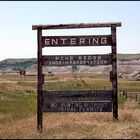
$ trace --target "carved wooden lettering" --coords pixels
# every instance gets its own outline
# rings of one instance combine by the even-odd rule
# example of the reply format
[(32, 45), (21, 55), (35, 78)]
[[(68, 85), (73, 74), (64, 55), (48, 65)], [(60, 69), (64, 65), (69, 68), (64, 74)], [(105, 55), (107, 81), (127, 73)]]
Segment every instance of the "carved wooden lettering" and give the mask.
[(112, 107), (111, 102), (92, 102), (86, 101), (88, 102), (47, 102), (43, 104), (43, 111), (46, 112), (110, 112), (112, 111)]
[(111, 35), (98, 35), (94, 36), (43, 36), (42, 39), (42, 46), (45, 47), (43, 46), (48, 47), (58, 47), (73, 46), (106, 46), (111, 45)]
[(75, 65), (75, 64), (78, 65), (87, 65), (91, 66), (98, 65), (110, 65), (112, 63), (111, 59), (111, 55), (109, 54), (105, 54), (107, 55), (60, 55), (52, 56), (54, 55), (48, 56), (43, 56), (43, 60), (42, 61), (43, 65), (50, 66), (60, 66)]

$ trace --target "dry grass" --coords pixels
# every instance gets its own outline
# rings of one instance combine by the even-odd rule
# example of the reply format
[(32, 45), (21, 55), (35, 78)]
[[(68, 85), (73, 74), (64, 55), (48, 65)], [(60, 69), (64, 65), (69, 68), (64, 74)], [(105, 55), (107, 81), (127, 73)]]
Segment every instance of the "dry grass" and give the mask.
[(27, 119), (23, 119), (19, 121), (12, 121), (9, 123), (4, 124), (0, 125), (0, 138), (6, 138), (4, 139), (15, 138), (15, 139), (22, 138), (27, 139), (31, 138), (35, 138), (43, 139), (41, 138), (52, 139), (71, 139), (76, 138), (76, 139), (101, 138), (105, 138), (110, 139), (114, 138), (121, 139), (126, 138), (124, 139), (140, 138), (140, 112), (139, 108), (134, 110), (119, 110), (119, 120), (114, 122), (112, 119), (112, 114), (110, 113), (45, 113), (44, 116), (44, 123), (43, 121), (44, 128), (42, 133), (41, 134), (36, 131), (36, 116), (33, 116)]
[[(11, 118), (5, 115), (9, 115), (8, 114), (0, 112), (0, 120), (3, 120), (6, 116), (7, 120), (0, 124), (0, 139), (34, 139), (74, 139), (72, 138), (81, 139), (104, 139), (102, 138), (111, 139), (140, 139), (140, 109), (136, 107), (139, 103), (132, 100), (127, 100), (122, 106), (119, 110), (119, 121), (113, 121), (112, 117), (112, 113), (54, 113), (44, 113), (43, 120), (43, 128), (44, 128), (42, 133), (38, 133), (36, 128), (37, 123), (36, 116), (33, 111), (28, 115), (28, 111), (27, 114), (28, 116), (19, 118)], [(14, 99), (17, 98), (19, 102), (24, 97), (27, 103), (27, 97), (22, 96), (15, 97), (20, 94), (17, 93), (25, 93), (30, 90), (36, 90), (36, 83), (24, 81), (20, 82), (19, 81), (15, 83), (14, 82), (10, 83), (0, 83), (0, 91), (3, 91), (8, 94), (17, 94), (12, 97), (11, 95), (1, 96), (0, 101), (3, 102), (5, 101), (10, 102), (10, 99)], [(96, 86), (102, 88), (100, 87), (106, 86), (106, 88), (110, 88), (110, 84), (106, 83), (108, 79), (89, 78), (85, 78), (85, 84), (80, 81), (72, 82), (71, 83), (72, 79), (62, 83), (58, 82), (58, 88), (66, 86), (70, 89), (70, 86), (74, 86), (76, 88), (80, 88), (84, 86), (87, 88), (91, 88)], [(126, 88), (130, 88), (130, 85), (127, 87), (128, 82), (126, 80), (125, 85), (122, 80), (122, 83)], [(133, 82), (132, 86), (136, 88), (135, 85), (139, 87), (140, 83), (138, 81), (136, 85)], [(56, 89), (56, 83), (51, 83)], [(32, 105), (30, 100), (28, 100), (29, 104), (26, 105)], [(36, 98), (34, 96), (30, 98), (33, 100)], [(23, 106), (23, 113), (26, 108)], [(16, 113), (18, 113), (24, 115), (20, 111)], [(17, 102), (15, 99), (14, 103)], [(22, 108), (20, 104), (19, 108), (20, 107)], [(17, 111), (17, 105), (16, 108)]]
[(32, 93), (37, 91), (37, 83), (27, 82), (23, 82), (25, 81), (21, 82), (11, 82), (7, 83), (9, 82), (4, 82), (0, 83), (0, 91), (3, 92), (10, 92), (11, 94), (14, 93), (23, 93), (27, 92)]

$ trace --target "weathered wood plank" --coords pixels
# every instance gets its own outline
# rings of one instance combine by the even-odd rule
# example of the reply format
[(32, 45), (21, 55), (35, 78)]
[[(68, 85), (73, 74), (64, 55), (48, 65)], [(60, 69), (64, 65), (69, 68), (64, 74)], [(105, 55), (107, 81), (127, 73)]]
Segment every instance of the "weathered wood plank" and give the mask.
[(42, 57), (42, 49), (41, 45), (42, 35), (42, 30), (40, 29), (37, 30), (37, 34), (38, 50), (38, 55), (37, 53), (38, 57), (38, 88), (37, 93), (38, 91), (37, 98), (37, 128), (39, 132), (42, 132), (43, 127), (42, 118), (43, 112), (42, 107), (43, 109), (42, 104), (43, 99), (42, 94), (42, 86), (43, 82), (42, 77), (42, 61), (41, 63)]
[(112, 44), (111, 39), (111, 35), (98, 35), (90, 36), (92, 35), (88, 36), (87, 35), (83, 36), (43, 36), (42, 39), (42, 46), (45, 47), (59, 47), (74, 46), (80, 46), (78, 47), (85, 46), (110, 46)]
[(81, 28), (94, 28), (107, 27), (111, 27), (113, 25), (117, 27), (120, 27), (121, 26), (121, 22), (109, 22), (107, 23), (87, 23), (73, 24), (65, 24), (51, 25), (32, 25), (32, 30), (43, 29), (49, 29), (47, 30), (52, 29), (66, 29)]
[(76, 65), (87, 65), (91, 66), (100, 65), (110, 65), (112, 63), (111, 60), (111, 55), (109, 54), (105, 54), (107, 55), (57, 55), (53, 56), (55, 55), (48, 56), (44, 55), (42, 60), (42, 64), (46, 66), (61, 66)]
[(43, 96), (44, 102), (51, 102), (56, 101), (54, 102), (71, 101), (99, 101), (103, 100), (106, 101), (104, 100), (112, 101), (112, 90), (81, 90), (77, 91), (43, 91)]
[(111, 27), (112, 42), (112, 83), (113, 97), (113, 118), (116, 120), (118, 120), (118, 94), (117, 96), (118, 92), (118, 88), (117, 75), (117, 56), (116, 41), (116, 28), (113, 24)]

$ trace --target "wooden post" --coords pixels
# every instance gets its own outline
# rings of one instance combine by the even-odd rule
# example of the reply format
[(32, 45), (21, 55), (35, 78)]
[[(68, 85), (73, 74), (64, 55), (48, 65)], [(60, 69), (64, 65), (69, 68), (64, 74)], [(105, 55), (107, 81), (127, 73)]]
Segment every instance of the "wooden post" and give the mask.
[(113, 118), (114, 120), (118, 120), (118, 102), (117, 89), (118, 91), (117, 82), (117, 57), (116, 42), (116, 26), (114, 25), (112, 25), (111, 28), (112, 43), (112, 68), (113, 76), (112, 83), (113, 97)]
[(123, 99), (125, 96), (125, 91), (123, 91)]
[(43, 109), (42, 111), (43, 106), (41, 105), (43, 105), (42, 100), (43, 102), (42, 98), (43, 100), (42, 95), (42, 90), (43, 84), (42, 86), (43, 82), (42, 69), (42, 47), (41, 43), (42, 33), (42, 29), (37, 29), (37, 35), (38, 51), (38, 88), (37, 103), (37, 128), (38, 132), (39, 132), (41, 133), (43, 128), (42, 123)]
[(119, 93), (119, 97), (121, 97), (121, 93)]
[(126, 100), (128, 97), (128, 95), (126, 91), (125, 94)]
[(136, 92), (135, 97), (137, 103), (137, 98), (138, 100), (137, 95), (137, 94)]

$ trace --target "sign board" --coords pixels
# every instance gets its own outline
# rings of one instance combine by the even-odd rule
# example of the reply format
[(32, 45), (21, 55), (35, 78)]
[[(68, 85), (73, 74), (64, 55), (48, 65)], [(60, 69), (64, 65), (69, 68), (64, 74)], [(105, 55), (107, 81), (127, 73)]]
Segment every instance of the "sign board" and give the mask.
[(59, 97), (66, 98), (74, 98), (72, 99), (76, 98), (74, 99), (82, 98), (87, 97), (85, 98), (90, 98), (95, 101), (104, 100), (112, 100), (112, 90), (80, 90), (76, 91), (77, 90), (73, 91), (43, 91), (43, 96), (44, 100), (46, 99), (50, 99), (50, 97), (53, 101), (54, 98), (61, 98)]
[(111, 55), (109, 54), (105, 54), (107, 55), (58, 55), (52, 56), (54, 55), (48, 56), (43, 56), (43, 65), (50, 66), (60, 66), (75, 65), (87, 65), (91, 66), (98, 65), (110, 65), (111, 63)]
[(112, 103), (112, 91), (110, 90), (82, 90), (80, 91), (44, 91), (43, 94), (43, 108), (44, 112), (111, 112), (112, 110), (111, 101)]
[(26, 72), (23, 68), (21, 71), (20, 69), (20, 75), (24, 75), (25, 77)]
[(58, 47), (73, 46), (107, 46), (111, 45), (111, 35), (98, 35), (94, 36), (43, 36), (42, 39), (42, 46), (49, 47)]
[(45, 102), (43, 105), (43, 111), (46, 112), (111, 112), (112, 110), (112, 103), (110, 102), (106, 102), (108, 101), (104, 102), (103, 101), (101, 102), (88, 102), (90, 101), (80, 102), (76, 101), (74, 102)]
[(78, 65), (74, 64), (72, 66), (72, 72), (76, 72), (77, 70), (77, 66)]

